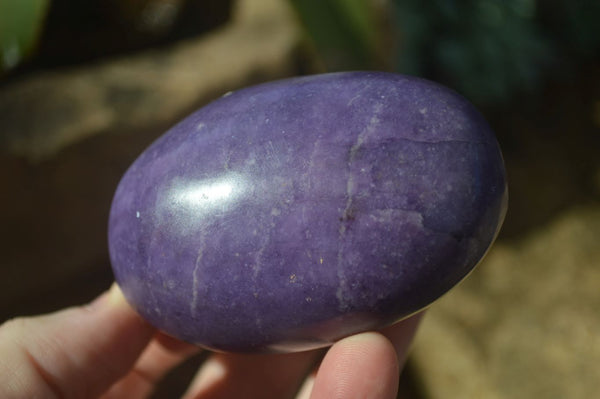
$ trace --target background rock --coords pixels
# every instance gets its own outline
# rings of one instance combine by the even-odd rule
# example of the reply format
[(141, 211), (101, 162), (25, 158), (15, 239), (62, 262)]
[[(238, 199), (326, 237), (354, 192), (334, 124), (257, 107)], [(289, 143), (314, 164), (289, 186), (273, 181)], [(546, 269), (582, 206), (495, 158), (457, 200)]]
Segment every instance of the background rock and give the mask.
[[(106, 245), (106, 225), (112, 193), (125, 169), (150, 142), (190, 111), (228, 91), (256, 83), (311, 71), (316, 64), (297, 50), (302, 37), (295, 17), (284, 0), (237, 0), (231, 22), (204, 35), (157, 49), (75, 67), (36, 71), (0, 82), (0, 180), (4, 192), (0, 199), (0, 249), (3, 273), (0, 282), (0, 321), (19, 315), (40, 313), (89, 300), (108, 287), (112, 279)], [(596, 59), (575, 67), (563, 81), (547, 81), (539, 94), (511, 99), (504, 107), (484, 110), (498, 136), (505, 157), (509, 178), (510, 206), (503, 232), (485, 260), (461, 285), (434, 304), (427, 312), (402, 381), (401, 397), (409, 399), (466, 398), (591, 398), (597, 396), (600, 356), (600, 152), (600, 60)], [(183, 388), (202, 359), (195, 358), (172, 373), (155, 397), (172, 397)]]
[(546, 226), (541, 226), (519, 241), (498, 243), (481, 266), (456, 289), (437, 302), (427, 314), (414, 347), (414, 361), (426, 389), (428, 398), (473, 397), (482, 398), (591, 398), (597, 394), (597, 382), (600, 378), (600, 318), (597, 313), (600, 308), (600, 247), (597, 242), (600, 235), (600, 203), (583, 207), (577, 207), (562, 214)]
[(0, 119), (2, 126), (0, 133), (0, 148), (33, 161), (47, 159), (63, 148), (91, 136), (108, 132), (113, 133), (167, 124), (202, 102), (244, 85), (289, 75), (292, 71), (292, 53), (298, 41), (298, 30), (285, 3), (271, 0), (258, 2), (239, 1), (232, 20), (224, 27), (198, 39), (186, 41), (168, 48), (79, 68), (58, 70), (45, 72), (8, 84), (0, 90)]

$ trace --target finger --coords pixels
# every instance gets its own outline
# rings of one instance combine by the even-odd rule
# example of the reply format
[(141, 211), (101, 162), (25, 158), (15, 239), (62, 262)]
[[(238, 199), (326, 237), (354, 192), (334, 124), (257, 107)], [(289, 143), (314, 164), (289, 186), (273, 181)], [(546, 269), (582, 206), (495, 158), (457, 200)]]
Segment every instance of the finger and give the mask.
[(132, 398), (143, 398), (148, 396), (154, 390), (155, 386), (167, 372), (179, 364), (200, 351), (200, 348), (194, 345), (188, 344), (161, 333), (157, 333), (139, 358), (132, 370), (122, 379), (112, 386), (109, 390), (102, 399)]
[(377, 399), (393, 399), (397, 396), (399, 376), (399, 364), (394, 346), (388, 339), (379, 333), (373, 332), (366, 332), (346, 338), (334, 344), (325, 356), (318, 370), (310, 399), (331, 399), (354, 398)]
[(310, 396), (314, 386), (316, 371), (314, 371), (307, 376), (302, 385), (295, 398), (296, 399), (310, 399)]
[(396, 351), (401, 369), (406, 362), (411, 344), (418, 327), (425, 312), (420, 312), (389, 327), (382, 330), (381, 333), (388, 338), (393, 345)]
[(213, 354), (204, 364), (190, 386), (183, 398), (187, 399), (246, 398), (292, 398), (298, 390), (306, 375), (320, 356), (320, 350), (282, 355), (278, 354), (274, 355), (220, 354)]
[(87, 306), (66, 309), (49, 315), (15, 319), (0, 326), (0, 398), (26, 397), (95, 398), (105, 391), (117, 380), (127, 373), (154, 334), (154, 329), (137, 315), (126, 302), (116, 284), (109, 291)]

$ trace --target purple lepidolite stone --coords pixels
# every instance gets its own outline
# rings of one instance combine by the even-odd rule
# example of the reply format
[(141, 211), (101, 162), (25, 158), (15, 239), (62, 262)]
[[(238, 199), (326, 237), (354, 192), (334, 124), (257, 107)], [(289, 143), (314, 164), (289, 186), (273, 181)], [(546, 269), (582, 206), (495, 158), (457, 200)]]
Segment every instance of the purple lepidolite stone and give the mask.
[(118, 186), (112, 206), (109, 225), (110, 254), (115, 276), (127, 299), (144, 318), (168, 334), (211, 349), (230, 351), (294, 351), (323, 346), (348, 335), (389, 325), (427, 306), (461, 280), (478, 263), (495, 238), (505, 213), (507, 192), (502, 158), (495, 137), (478, 112), (459, 95), (426, 80), (385, 73), (356, 72), (319, 75), (273, 82), (228, 94), (195, 112), (153, 143), (132, 165)]

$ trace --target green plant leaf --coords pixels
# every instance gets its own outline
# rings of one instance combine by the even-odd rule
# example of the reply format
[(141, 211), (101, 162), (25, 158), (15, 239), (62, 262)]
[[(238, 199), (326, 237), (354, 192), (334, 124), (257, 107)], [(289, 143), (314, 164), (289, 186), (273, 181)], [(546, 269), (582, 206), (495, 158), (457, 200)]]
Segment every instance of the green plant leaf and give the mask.
[(32, 52), (41, 30), (50, 0), (0, 0), (0, 71), (5, 71), (11, 69), (17, 65)]
[(360, 69), (373, 68), (377, 61), (378, 31), (376, 20), (370, 1), (366, 0), (290, 0), (298, 15), (306, 32), (327, 70)]

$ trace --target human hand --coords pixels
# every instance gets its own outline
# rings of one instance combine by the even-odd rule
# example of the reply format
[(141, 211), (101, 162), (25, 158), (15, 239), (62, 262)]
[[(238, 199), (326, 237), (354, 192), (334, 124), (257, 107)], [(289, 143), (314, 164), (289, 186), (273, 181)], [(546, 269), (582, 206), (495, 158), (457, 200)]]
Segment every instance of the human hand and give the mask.
[[(66, 309), (52, 314), (11, 320), (0, 326), (0, 397), (6, 399), (19, 398), (143, 398), (149, 396), (163, 375), (178, 364), (199, 351), (197, 347), (171, 338), (157, 331), (143, 320), (129, 307), (117, 286), (113, 285), (111, 289), (89, 305)], [(314, 351), (280, 355), (211, 354), (202, 366), (186, 392), (184, 399), (247, 398), (284, 398), (293, 397), (297, 399), (338, 398), (396, 398), (399, 374), (420, 317), (416, 315), (381, 332), (368, 332), (345, 338), (328, 349), (317, 370), (312, 372), (324, 351)]]

